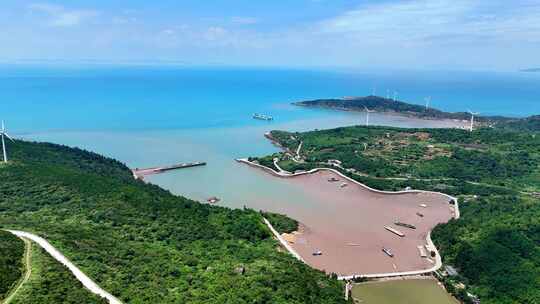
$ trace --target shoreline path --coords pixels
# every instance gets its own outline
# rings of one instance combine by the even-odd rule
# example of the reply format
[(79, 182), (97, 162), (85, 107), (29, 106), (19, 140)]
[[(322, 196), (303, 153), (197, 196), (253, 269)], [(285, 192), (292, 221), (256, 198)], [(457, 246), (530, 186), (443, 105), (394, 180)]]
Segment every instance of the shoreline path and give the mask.
[(23, 240), (25, 244), (24, 263), (25, 272), (23, 278), (18, 283), (15, 289), (12, 290), (2, 303), (7, 304), (11, 302), (15, 297), (18, 292), (29, 279), (31, 275), (31, 255), (32, 245), (31, 241), (25, 238), (21, 237), (18, 237)]
[(27, 232), (14, 230), (6, 230), (9, 232), (19, 237), (31, 240), (37, 244), (50, 254), (53, 258), (68, 268), (73, 274), (83, 285), (86, 288), (91, 292), (104, 298), (108, 300), (112, 304), (122, 304), (122, 302), (112, 295), (103, 289), (98, 285), (78, 268), (70, 261), (59, 251), (54, 247), (46, 240), (36, 235)]

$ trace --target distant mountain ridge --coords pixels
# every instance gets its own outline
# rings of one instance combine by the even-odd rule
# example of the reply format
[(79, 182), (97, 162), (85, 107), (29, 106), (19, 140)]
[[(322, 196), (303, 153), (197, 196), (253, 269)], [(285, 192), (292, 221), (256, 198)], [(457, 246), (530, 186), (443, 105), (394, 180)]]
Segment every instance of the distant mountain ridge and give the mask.
[(519, 70), (522, 72), (540, 72), (540, 68), (528, 68), (526, 69)]

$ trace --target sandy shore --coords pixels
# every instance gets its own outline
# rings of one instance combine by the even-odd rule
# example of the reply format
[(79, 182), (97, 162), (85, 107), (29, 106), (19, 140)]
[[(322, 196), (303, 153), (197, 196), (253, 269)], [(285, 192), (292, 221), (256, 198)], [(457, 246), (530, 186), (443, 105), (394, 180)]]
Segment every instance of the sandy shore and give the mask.
[[(434, 266), (434, 261), (420, 257), (418, 246), (425, 246), (427, 233), (439, 223), (445, 223), (454, 216), (447, 196), (435, 193), (413, 193), (391, 194), (376, 193), (364, 187), (345, 180), (336, 173), (329, 171), (317, 171), (319, 172), (287, 178), (289, 182), (304, 190), (312, 200), (312, 210), (294, 216), (305, 226), (301, 234), (296, 234), (291, 245), (311, 267), (344, 276), (356, 274), (391, 273), (428, 269)], [(415, 225), (417, 229), (411, 229), (394, 225), (395, 220)], [(386, 230), (387, 225), (404, 233), (406, 237), (400, 237)], [(382, 252), (382, 246), (391, 249), (395, 256), (391, 258)], [(338, 178), (340, 182), (328, 182), (331, 177)], [(317, 256), (311, 254), (319, 249), (323, 255)], [(347, 182), (347, 187), (340, 187), (342, 182)], [(417, 216), (417, 212), (424, 213), (424, 217)], [(419, 204), (426, 204), (426, 208), (420, 207)]]

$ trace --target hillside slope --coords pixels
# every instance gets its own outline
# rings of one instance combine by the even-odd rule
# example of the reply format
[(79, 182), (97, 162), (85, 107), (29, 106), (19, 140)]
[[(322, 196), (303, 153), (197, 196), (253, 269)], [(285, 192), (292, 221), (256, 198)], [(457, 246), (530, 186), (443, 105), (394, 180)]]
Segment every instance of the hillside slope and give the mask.
[(24, 251), (24, 243), (22, 240), (8, 232), (0, 230), (0, 300), (4, 299), (10, 291), (17, 283), (22, 276), (23, 268), (22, 262)]
[(234, 210), (206, 205), (173, 195), (159, 187), (133, 180), (128, 168), (116, 161), (85, 151), (49, 144), (39, 144), (18, 141), (10, 146), (12, 163), (0, 167), (0, 178), (3, 183), (0, 189), (0, 227), (16, 229), (32, 232), (45, 238), (61, 251), (106, 290), (128, 303), (342, 303), (342, 284), (299, 262), (287, 254), (276, 250), (277, 245), (262, 222), (260, 214), (251, 210)]

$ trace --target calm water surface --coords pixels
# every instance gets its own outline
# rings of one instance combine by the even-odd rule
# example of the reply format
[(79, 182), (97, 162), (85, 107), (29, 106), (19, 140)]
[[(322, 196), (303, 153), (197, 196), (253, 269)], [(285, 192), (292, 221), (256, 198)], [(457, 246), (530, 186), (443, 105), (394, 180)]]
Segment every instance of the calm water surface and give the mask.
[[(308, 200), (302, 191), (281, 180), (235, 162), (234, 158), (263, 155), (277, 151), (262, 135), (273, 128), (300, 131), (364, 123), (365, 118), (362, 113), (349, 113), (309, 109), (291, 106), (289, 102), (306, 99), (370, 94), (375, 86), (379, 96), (396, 90), (400, 99), (421, 104), (424, 96), (433, 95), (433, 105), (446, 110), (456, 111), (468, 108), (488, 114), (527, 115), (540, 112), (540, 106), (536, 98), (540, 96), (539, 75), (531, 73), (425, 72), (397, 72), (303, 71), (299, 70), (109, 67), (94, 68), (82, 67), (59, 68), (0, 66), (0, 89), (1, 117), (6, 119), (12, 135), (28, 139), (47, 141), (85, 148), (120, 160), (132, 167), (146, 167), (190, 161), (206, 161), (208, 166), (176, 171), (152, 177), (148, 180), (174, 192), (198, 200), (204, 200), (211, 196), (223, 198), (223, 205), (234, 207), (248, 206), (253, 208), (284, 212), (300, 218), (316, 211), (316, 203)], [(441, 126), (436, 122), (373, 114), (370, 118), (373, 124), (413, 127)], [(250, 117), (255, 112), (273, 115), (276, 120), (271, 123), (254, 120)], [(294, 206), (285, 202), (296, 201)]]
[(423, 279), (419, 280), (399, 280), (383, 282), (370, 283), (355, 285), (352, 292), (354, 298), (361, 300), (365, 304), (455, 304), (460, 303), (452, 297), (443, 289), (438, 285), (437, 281), (428, 279)]

